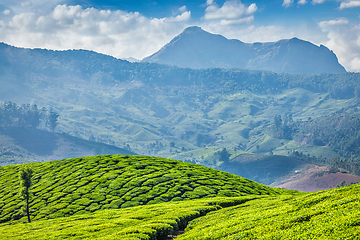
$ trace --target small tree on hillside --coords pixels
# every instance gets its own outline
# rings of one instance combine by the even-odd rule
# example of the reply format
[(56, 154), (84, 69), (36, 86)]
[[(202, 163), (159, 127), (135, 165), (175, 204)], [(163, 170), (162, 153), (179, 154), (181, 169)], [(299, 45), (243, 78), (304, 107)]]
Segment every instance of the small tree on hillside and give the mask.
[(231, 154), (229, 154), (226, 148), (223, 148), (221, 151), (217, 152), (219, 155), (219, 160), (224, 162), (228, 162), (230, 158)]
[(54, 132), (55, 129), (58, 124), (58, 120), (59, 114), (57, 114), (57, 113), (52, 110), (54, 109), (50, 109), (49, 116), (48, 115), (48, 120), (47, 124), (50, 129), (50, 131)]
[(32, 180), (31, 179), (33, 174), (33, 170), (32, 169), (27, 167), (22, 169), (21, 170), (19, 174), (20, 186), (20, 196), (25, 200), (25, 204), (26, 212), (29, 224), (31, 222), (30, 217), (29, 209), (30, 193), (30, 188), (32, 184)]

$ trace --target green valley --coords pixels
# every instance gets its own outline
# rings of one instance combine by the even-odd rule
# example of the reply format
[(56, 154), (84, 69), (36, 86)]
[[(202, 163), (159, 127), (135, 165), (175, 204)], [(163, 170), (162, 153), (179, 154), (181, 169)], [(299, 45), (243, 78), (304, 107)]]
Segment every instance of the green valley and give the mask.
[[(309, 163), (321, 166), (344, 168), (348, 173), (358, 174), (358, 128), (346, 128), (346, 124), (340, 124), (341, 119), (347, 116), (344, 122), (357, 123), (350, 118), (357, 119), (359, 114), (359, 73), (343, 73), (299, 74), (277, 73), (266, 71), (235, 69), (190, 69), (144, 62), (132, 63), (94, 52), (82, 50), (64, 51), (51, 51), (43, 49), (21, 49), (2, 44), (0, 48), (2, 61), (11, 67), (0, 66), (0, 101), (11, 101), (21, 106), (25, 104), (50, 109), (59, 114), (58, 125), (54, 128), (56, 143), (48, 144), (40, 154), (29, 151), (24, 144), (18, 144), (13, 133), (29, 130), (1, 129), (0, 144), (6, 142), (0, 154), (2, 165), (101, 154), (138, 154), (171, 158), (199, 164), (240, 174), (238, 159), (253, 154), (264, 160), (269, 155), (278, 162), (295, 161), (292, 168), (286, 168), (282, 173), (269, 171), (260, 173), (250, 170), (246, 176), (261, 183), (272, 184)], [(102, 150), (111, 146), (83, 147), (83, 143), (93, 146), (94, 142), (116, 146), (115, 151)], [(219, 153), (225, 148), (230, 155), (228, 161), (221, 160)], [(274, 132), (274, 119), (280, 117), (283, 121)], [(347, 159), (347, 164), (335, 164), (334, 158)], [(328, 131), (330, 125), (334, 129), (329, 137)], [(42, 139), (47, 139), (47, 133), (41, 133)], [(44, 143), (41, 139), (32, 142)], [(332, 119), (338, 125), (331, 125)]]

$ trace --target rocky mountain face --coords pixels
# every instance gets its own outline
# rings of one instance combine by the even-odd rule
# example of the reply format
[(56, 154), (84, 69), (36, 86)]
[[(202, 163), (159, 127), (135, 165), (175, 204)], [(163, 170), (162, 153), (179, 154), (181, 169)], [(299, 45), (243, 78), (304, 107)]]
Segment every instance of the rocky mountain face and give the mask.
[(189, 27), (158, 51), (152, 55), (143, 59), (144, 62), (148, 62), (172, 65), (184, 68), (235, 68), (259, 70), (268, 70), (276, 72), (293, 73), (342, 73), (347, 71), (340, 65), (336, 56), (331, 50), (322, 45), (319, 47), (309, 42), (295, 38), (273, 42), (248, 44), (235, 39), (230, 40), (220, 35), (212, 34), (203, 30), (199, 27)]

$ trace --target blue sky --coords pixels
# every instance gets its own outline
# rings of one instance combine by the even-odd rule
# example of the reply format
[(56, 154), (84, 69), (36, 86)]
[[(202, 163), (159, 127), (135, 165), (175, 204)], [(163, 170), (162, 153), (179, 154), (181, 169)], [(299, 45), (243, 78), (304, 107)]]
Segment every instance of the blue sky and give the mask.
[(92, 50), (121, 58), (127, 58), (132, 57), (141, 59), (155, 52), (189, 26), (197, 25), (210, 32), (223, 35), (228, 38), (235, 38), (245, 42), (271, 42), (293, 37), (297, 37), (311, 42), (317, 45), (323, 44), (333, 51), (338, 57), (340, 63), (349, 71), (360, 72), (360, 0), (278, 0), (274, 1), (222, 0), (175, 0), (171, 1), (159, 0), (120, 1), (108, 0), (0, 0), (0, 41), (19, 47), (58, 49), (85, 49)]

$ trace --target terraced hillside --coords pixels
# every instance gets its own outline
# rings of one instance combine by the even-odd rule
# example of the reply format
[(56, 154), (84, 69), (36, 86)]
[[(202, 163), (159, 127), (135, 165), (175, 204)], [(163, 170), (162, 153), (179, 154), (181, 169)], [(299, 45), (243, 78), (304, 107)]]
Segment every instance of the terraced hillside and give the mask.
[[(241, 177), (209, 168), (180, 161), (154, 157), (114, 155), (99, 156), (69, 159), (57, 161), (30, 164), (34, 171), (32, 193), (33, 191), (33, 199), (30, 205), (31, 219), (36, 220), (61, 217), (94, 212), (106, 209), (114, 209), (165, 202), (214, 197), (235, 197), (247, 195), (267, 195), (278, 194), (291, 191), (271, 188)], [(19, 189), (18, 173), (22, 165), (0, 167), (0, 223), (23, 218), (21, 209), (22, 203), (18, 194)]]

